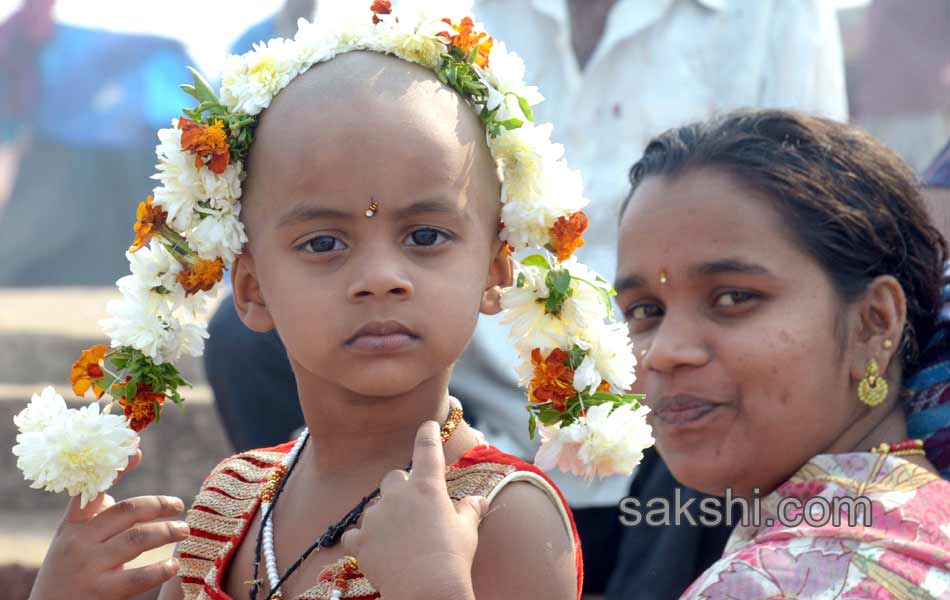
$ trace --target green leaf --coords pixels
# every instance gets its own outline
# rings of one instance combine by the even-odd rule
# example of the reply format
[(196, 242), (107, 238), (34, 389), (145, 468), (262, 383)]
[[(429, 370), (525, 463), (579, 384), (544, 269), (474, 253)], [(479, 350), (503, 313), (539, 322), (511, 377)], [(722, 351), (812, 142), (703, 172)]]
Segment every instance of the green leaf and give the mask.
[(193, 84), (196, 94), (195, 98), (202, 102), (209, 102), (218, 103), (218, 99), (208, 83), (197, 70), (189, 66), (188, 69), (193, 75)]
[(563, 413), (559, 411), (551, 409), (542, 409), (538, 416), (542, 424), (549, 426), (559, 422), (561, 420)]
[(534, 117), (533, 112), (528, 102), (525, 98), (516, 95), (521, 110), (529, 122), (534, 122)]
[(528, 427), (529, 439), (533, 440), (536, 434), (537, 424), (535, 415), (532, 413), (529, 418)]
[(550, 265), (546, 257), (540, 254), (533, 254), (526, 257), (520, 261), (523, 265), (537, 267), (545, 269), (550, 269)]
[(583, 361), (587, 354), (587, 351), (576, 345), (575, 345), (570, 349), (569, 354), (568, 366), (573, 370), (577, 369)]
[(106, 375), (94, 381), (96, 385), (107, 393), (110, 393), (111, 387), (115, 380), (115, 379), (108, 375)]
[(192, 97), (200, 101), (197, 95), (197, 92), (194, 86), (189, 84), (180, 84), (179, 87), (183, 92)]
[(523, 121), (515, 118), (511, 118), (503, 121), (500, 121), (499, 124), (508, 130), (511, 130), (519, 128), (523, 125)]
[(127, 400), (131, 402), (135, 397), (137, 390), (137, 386), (135, 381), (133, 378), (125, 387), (125, 396)]
[(155, 414), (155, 422), (158, 423), (160, 422), (162, 405), (156, 400), (153, 405), (154, 410)]
[(519, 273), (516, 280), (516, 288), (521, 288), (525, 286), (526, 280), (524, 273)]
[(550, 289), (566, 296), (569, 295), (569, 291), (571, 280), (572, 279), (569, 271), (565, 269), (558, 269), (556, 270), (552, 270), (548, 273), (546, 282), (549, 288)]

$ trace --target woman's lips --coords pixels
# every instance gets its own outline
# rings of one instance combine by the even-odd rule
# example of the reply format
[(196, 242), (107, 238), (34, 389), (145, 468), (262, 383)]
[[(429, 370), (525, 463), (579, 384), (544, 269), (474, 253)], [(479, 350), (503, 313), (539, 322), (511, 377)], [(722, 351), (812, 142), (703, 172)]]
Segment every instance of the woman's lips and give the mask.
[(710, 414), (722, 405), (700, 398), (692, 396), (679, 395), (661, 398), (655, 405), (652, 412), (655, 418), (669, 425), (683, 425), (695, 422)]

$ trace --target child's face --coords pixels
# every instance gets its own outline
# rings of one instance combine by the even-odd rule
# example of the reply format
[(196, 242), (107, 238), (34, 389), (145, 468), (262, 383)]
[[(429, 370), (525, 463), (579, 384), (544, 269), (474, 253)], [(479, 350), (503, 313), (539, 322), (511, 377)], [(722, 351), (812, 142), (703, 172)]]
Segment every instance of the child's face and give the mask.
[[(260, 332), (276, 326), (300, 381), (320, 385), (335, 384), (360, 395), (383, 396), (404, 394), (436, 376), (444, 378), (471, 338), (479, 312), (498, 312), (495, 287), (510, 285), (511, 263), (500, 251), (498, 232), (500, 186), (479, 119), (460, 97), (423, 68), (393, 58), (367, 53), (350, 53), (316, 67), (289, 85), (263, 114), (248, 165), (243, 214), (250, 242), (235, 267), (235, 299), (245, 324)], [(372, 217), (365, 216), (372, 203), (379, 205)]]

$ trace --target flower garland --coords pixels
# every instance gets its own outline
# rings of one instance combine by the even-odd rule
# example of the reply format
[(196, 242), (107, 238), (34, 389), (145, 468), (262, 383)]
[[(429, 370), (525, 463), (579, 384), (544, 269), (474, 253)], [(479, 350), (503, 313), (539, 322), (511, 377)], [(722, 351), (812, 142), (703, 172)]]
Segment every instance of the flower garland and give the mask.
[[(533, 247), (539, 251), (517, 262), (517, 284), (502, 293), (503, 321), (512, 324), (512, 336), (523, 362), (517, 371), (528, 388), (529, 435), (541, 432), (542, 446), (536, 461), (545, 469), (556, 465), (584, 476), (630, 473), (653, 440), (638, 396), (621, 393), (634, 381), (635, 358), (624, 325), (614, 321), (609, 284), (572, 257), (588, 225), (581, 175), (567, 166), (563, 147), (550, 141), (551, 125), (535, 125), (532, 108), (544, 99), (537, 89), (524, 83), (524, 61), (472, 21), (470, 0), (375, 0), (369, 5), (348, 1), (321, 3), (320, 17), (314, 24), (302, 19), (294, 39), (275, 39), (227, 60), (219, 96), (194, 69), (192, 83), (181, 88), (199, 103), (158, 133), (156, 187), (137, 207), (133, 242), (127, 253), (131, 274), (117, 281), (122, 297), (107, 304), (108, 318), (99, 323), (111, 342), (84, 350), (69, 374), (74, 393), (81, 397), (91, 389), (99, 400), (108, 394), (123, 408), (128, 427), (137, 432), (159, 419), (166, 399), (181, 405), (180, 387), (188, 385), (173, 363), (183, 356), (200, 357), (208, 333), (200, 314), (247, 239), (240, 217), (243, 162), (250, 149), (258, 116), (297, 75), (340, 54), (359, 49), (390, 54), (433, 70), (441, 81), (464, 96), (484, 123), (488, 145), (502, 176), (500, 237), (510, 252)], [(37, 430), (17, 436), (18, 465), (35, 485), (59, 492), (61, 478), (28, 457), (26, 438)], [(18, 418), (22, 421), (56, 403), (45, 391)], [(101, 478), (90, 477), (83, 498), (102, 487)], [(124, 461), (107, 463), (119, 470)]]

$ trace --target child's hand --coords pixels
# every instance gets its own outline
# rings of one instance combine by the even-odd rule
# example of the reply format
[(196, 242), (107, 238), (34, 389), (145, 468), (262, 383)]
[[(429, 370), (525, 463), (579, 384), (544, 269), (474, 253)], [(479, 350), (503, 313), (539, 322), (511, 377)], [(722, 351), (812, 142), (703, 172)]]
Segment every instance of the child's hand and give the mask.
[[(106, 600), (131, 598), (159, 585), (178, 572), (178, 560), (171, 559), (139, 568), (125, 569), (124, 564), (146, 551), (184, 539), (189, 531), (185, 522), (151, 522), (180, 514), (185, 509), (181, 499), (163, 496), (146, 496), (128, 499), (117, 503), (108, 494), (100, 494), (82, 510), (78, 496), (73, 498), (52, 541), (32, 589), (30, 600)], [(133, 469), (141, 460), (141, 452), (129, 459), (129, 465), (123, 473)]]
[(487, 511), (487, 501), (481, 497), (467, 497), (455, 504), (448, 494), (445, 479), (445, 461), (437, 423), (430, 421), (423, 424), (418, 431), (414, 447), (412, 472), (391, 471), (380, 484), (381, 498), (364, 512), (361, 527), (345, 533), (342, 540), (346, 551), (357, 558), (359, 568), (387, 600), (452, 598), (457, 599), (473, 598), (471, 571), (478, 540), (478, 527), (483, 514)]

